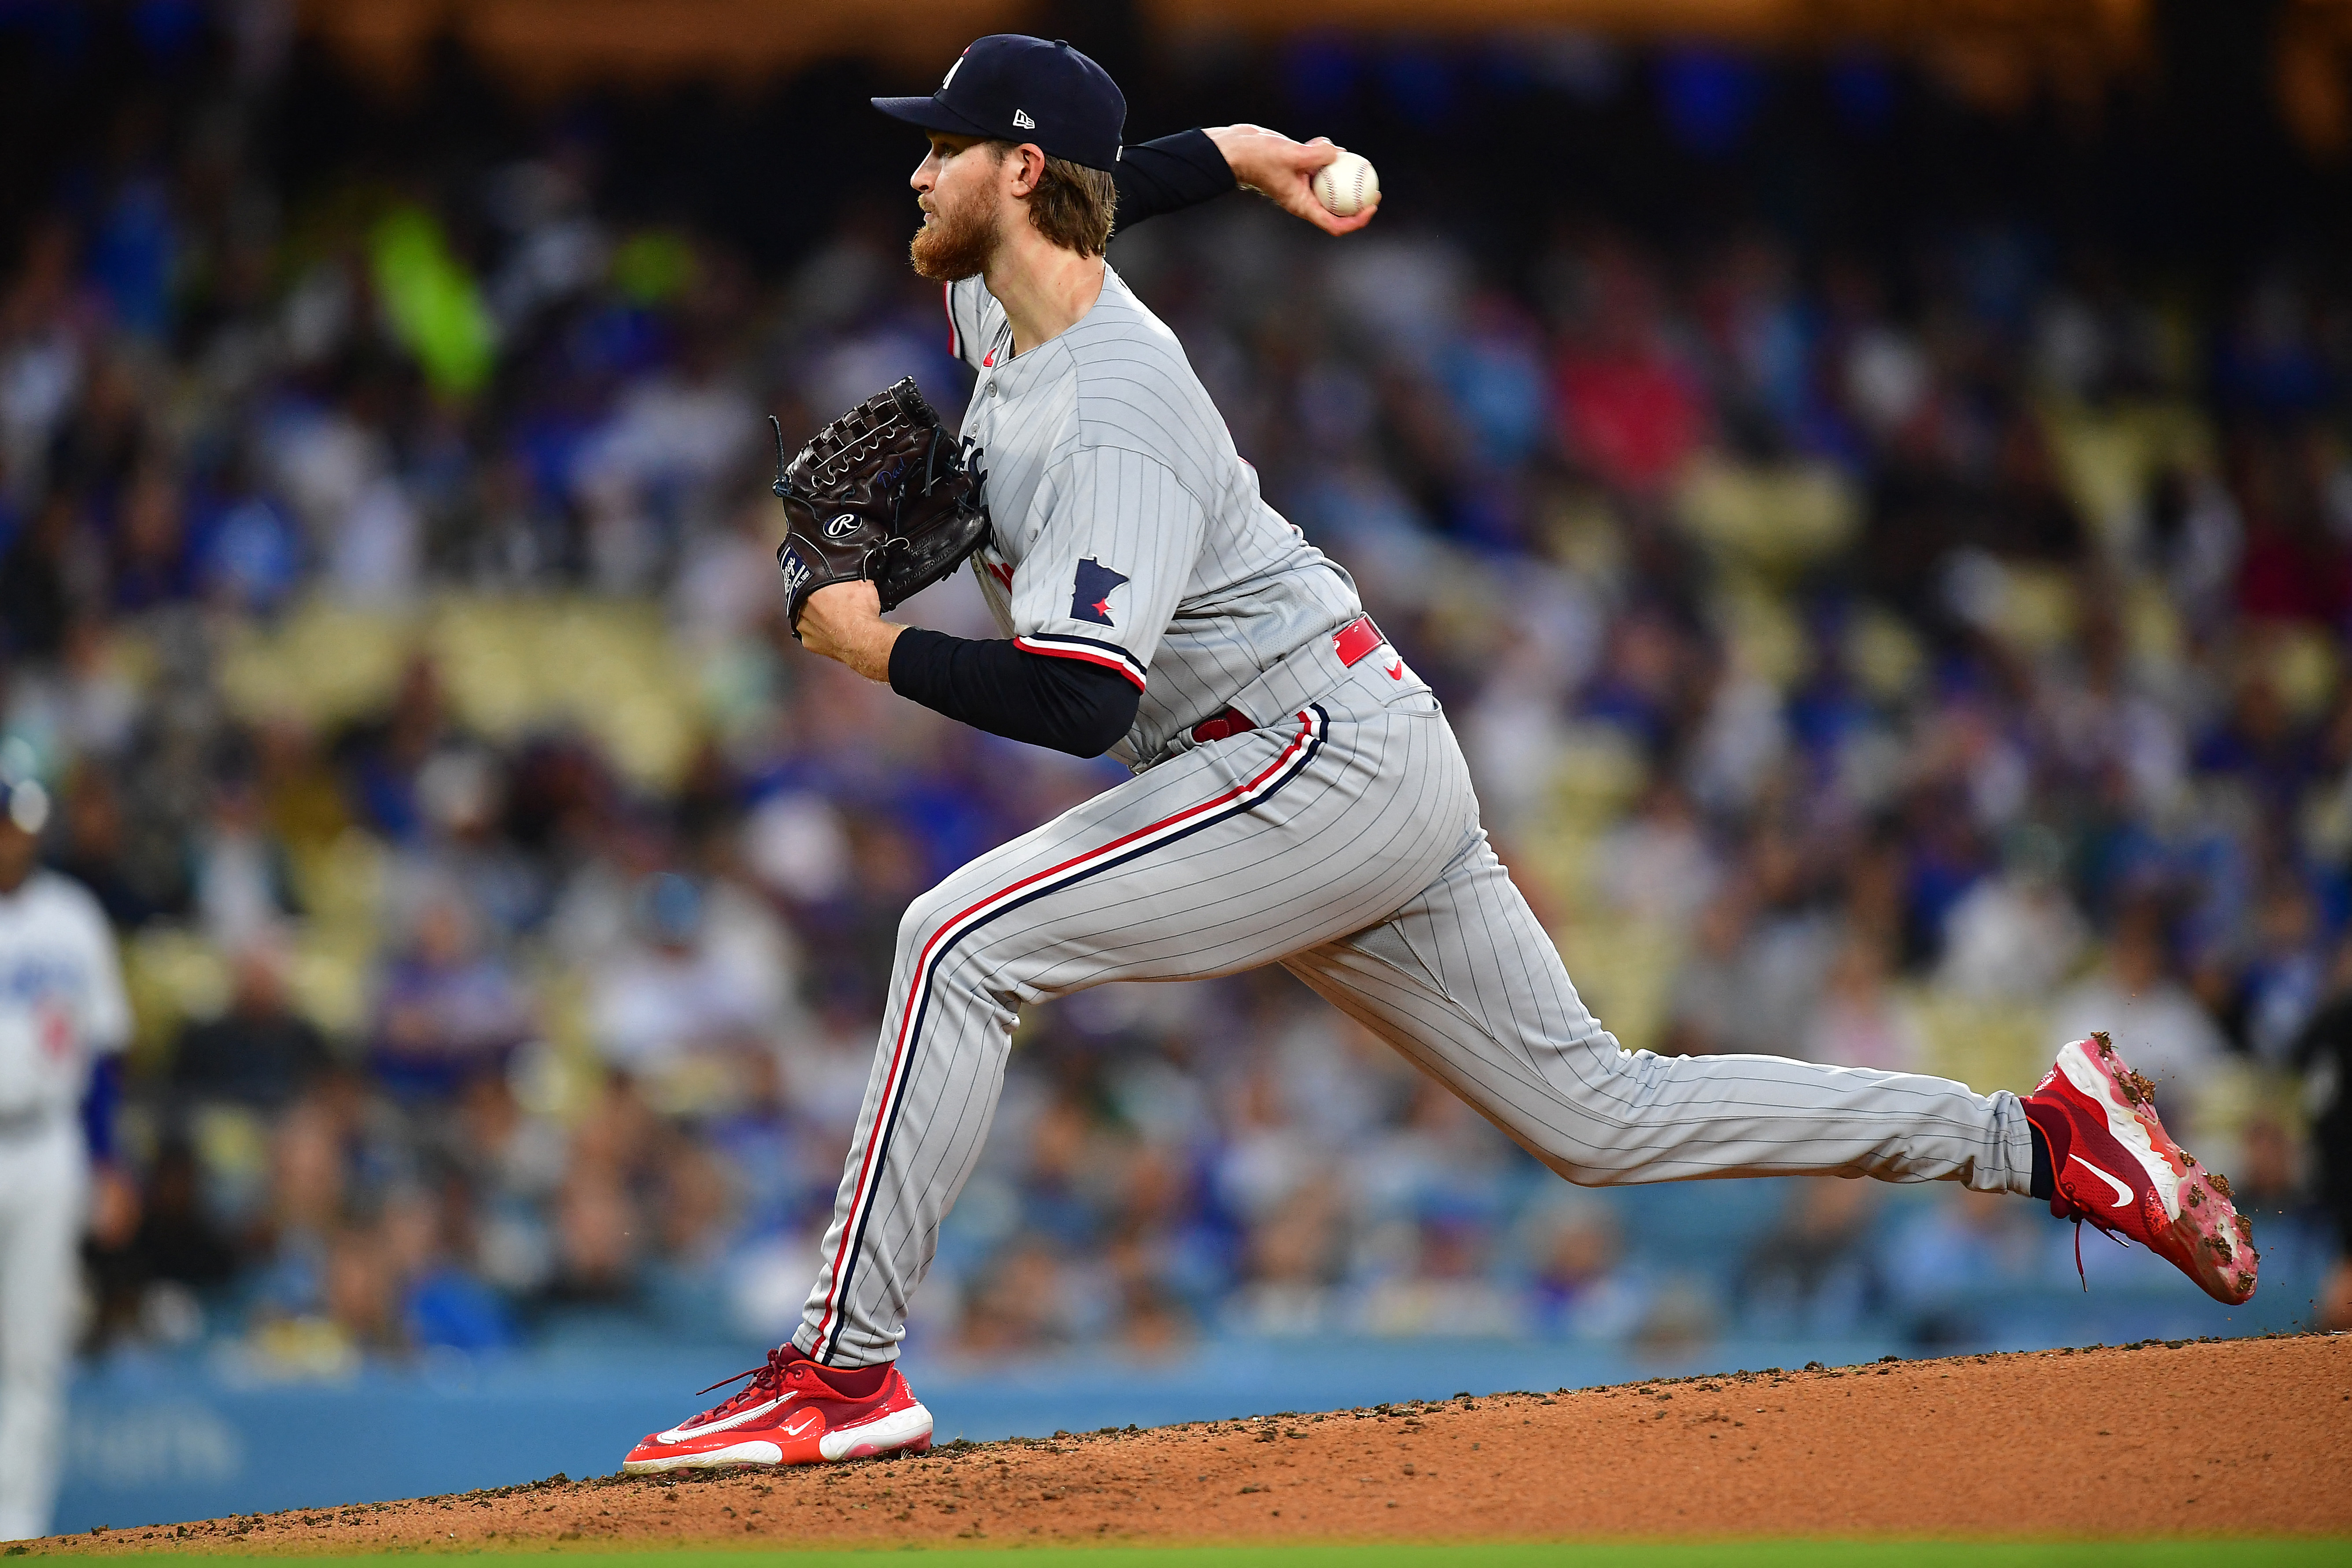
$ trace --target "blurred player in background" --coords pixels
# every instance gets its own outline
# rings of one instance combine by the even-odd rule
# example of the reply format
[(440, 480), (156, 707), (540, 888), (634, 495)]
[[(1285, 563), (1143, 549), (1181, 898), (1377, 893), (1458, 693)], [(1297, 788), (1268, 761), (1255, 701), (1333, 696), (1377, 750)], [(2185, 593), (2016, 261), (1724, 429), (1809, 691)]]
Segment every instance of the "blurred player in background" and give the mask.
[(99, 1064), (125, 1047), (131, 1026), (114, 939), (97, 900), (77, 881), (37, 867), (39, 835), (49, 813), (48, 796), (37, 782), (0, 783), (0, 1539), (26, 1539), (47, 1533), (59, 1468), (65, 1384), (70, 1363), (79, 1286), (78, 1249), (91, 1185), (91, 1153), (105, 1156), (111, 1064)]

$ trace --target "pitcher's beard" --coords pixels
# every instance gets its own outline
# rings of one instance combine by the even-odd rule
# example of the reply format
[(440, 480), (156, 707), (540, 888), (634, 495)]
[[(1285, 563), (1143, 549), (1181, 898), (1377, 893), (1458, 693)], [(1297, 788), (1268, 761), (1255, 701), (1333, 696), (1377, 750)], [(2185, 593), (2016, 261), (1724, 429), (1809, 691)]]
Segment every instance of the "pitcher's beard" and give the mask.
[(997, 233), (991, 216), (968, 205), (959, 211), (936, 210), (909, 242), (910, 262), (918, 275), (931, 281), (952, 282), (983, 273), (997, 246)]

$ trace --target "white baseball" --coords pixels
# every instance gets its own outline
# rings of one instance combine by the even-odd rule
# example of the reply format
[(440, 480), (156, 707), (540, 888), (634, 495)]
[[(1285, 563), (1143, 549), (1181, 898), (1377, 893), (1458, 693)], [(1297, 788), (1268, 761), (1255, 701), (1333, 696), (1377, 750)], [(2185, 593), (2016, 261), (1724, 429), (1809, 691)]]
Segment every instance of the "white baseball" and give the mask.
[(1342, 150), (1332, 163), (1315, 172), (1311, 179), (1311, 190), (1320, 203), (1336, 216), (1345, 217), (1355, 216), (1377, 200), (1381, 186), (1376, 170), (1364, 156)]

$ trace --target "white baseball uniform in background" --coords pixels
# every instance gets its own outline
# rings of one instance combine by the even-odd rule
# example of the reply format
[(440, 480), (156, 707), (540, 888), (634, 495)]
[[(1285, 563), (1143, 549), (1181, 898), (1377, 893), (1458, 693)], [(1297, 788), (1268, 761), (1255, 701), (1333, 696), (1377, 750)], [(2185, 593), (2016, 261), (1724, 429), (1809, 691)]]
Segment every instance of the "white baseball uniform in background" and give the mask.
[[(1463, 756), (1436, 700), (1363, 616), (1351, 579), (1268, 505), (1173, 335), (1107, 268), (1099, 300), (1069, 331), (1014, 357), (1004, 310), (975, 279), (946, 289), (955, 350), (979, 374), (962, 430), (982, 447), (993, 541), (973, 562), (996, 621), (1024, 649), (1113, 668), (1143, 691), (1134, 727), (1114, 752), (1138, 776), (961, 868), (907, 911), (881, 1039), (797, 1346), (834, 1365), (872, 1365), (896, 1357), (908, 1299), (930, 1264), (939, 1227), (976, 1162), (993, 1115), (1018, 1007), (1108, 981), (1203, 978), (1278, 962), (1445, 1085), (1559, 1174), (1585, 1185), (1800, 1173), (1963, 1182), (1980, 1190), (2030, 1190), (2032, 1139), (2018, 1099), (1937, 1079), (1747, 1055), (1675, 1059), (1624, 1051), (1582, 1004), (1553, 945), (1487, 844)], [(1196, 741), (1193, 728), (1232, 708), (1253, 728), (1229, 723)]]
[(79, 1283), (79, 1243), (85, 1219), (89, 1164), (79, 1112), (95, 1057), (124, 1047), (131, 1024), (113, 935), (98, 903), (79, 883), (37, 869), (12, 894), (0, 894), (0, 1539), (27, 1539), (48, 1532), (63, 1437), (64, 1394), (70, 1364)]

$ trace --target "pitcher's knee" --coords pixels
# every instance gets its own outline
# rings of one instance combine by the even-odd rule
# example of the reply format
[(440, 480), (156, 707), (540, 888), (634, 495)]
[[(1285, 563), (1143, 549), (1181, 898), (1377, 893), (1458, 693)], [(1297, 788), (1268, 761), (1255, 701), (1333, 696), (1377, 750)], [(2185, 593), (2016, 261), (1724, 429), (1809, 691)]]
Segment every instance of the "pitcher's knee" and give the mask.
[(920, 955), (950, 921), (954, 913), (949, 884), (940, 884), (912, 899), (903, 913), (897, 931), (897, 953), (901, 967)]
[(1540, 1089), (1503, 1109), (1498, 1119), (1514, 1139), (1553, 1172), (1580, 1185), (1610, 1185), (1634, 1179), (1652, 1161), (1661, 1136), (1656, 1121), (1662, 1100), (1661, 1059), (1647, 1051), (1622, 1052), (1613, 1037), (1596, 1029), (1592, 1038), (1578, 1043), (1574, 1070), (1545, 1074)]
[(985, 961), (989, 944), (1002, 933), (986, 917), (991, 887), (974, 885), (965, 872), (959, 872), (911, 900), (898, 927), (895, 970), (899, 984), (910, 983), (920, 966), (938, 963), (952, 952), (957, 970), (969, 970), (975, 956)]

